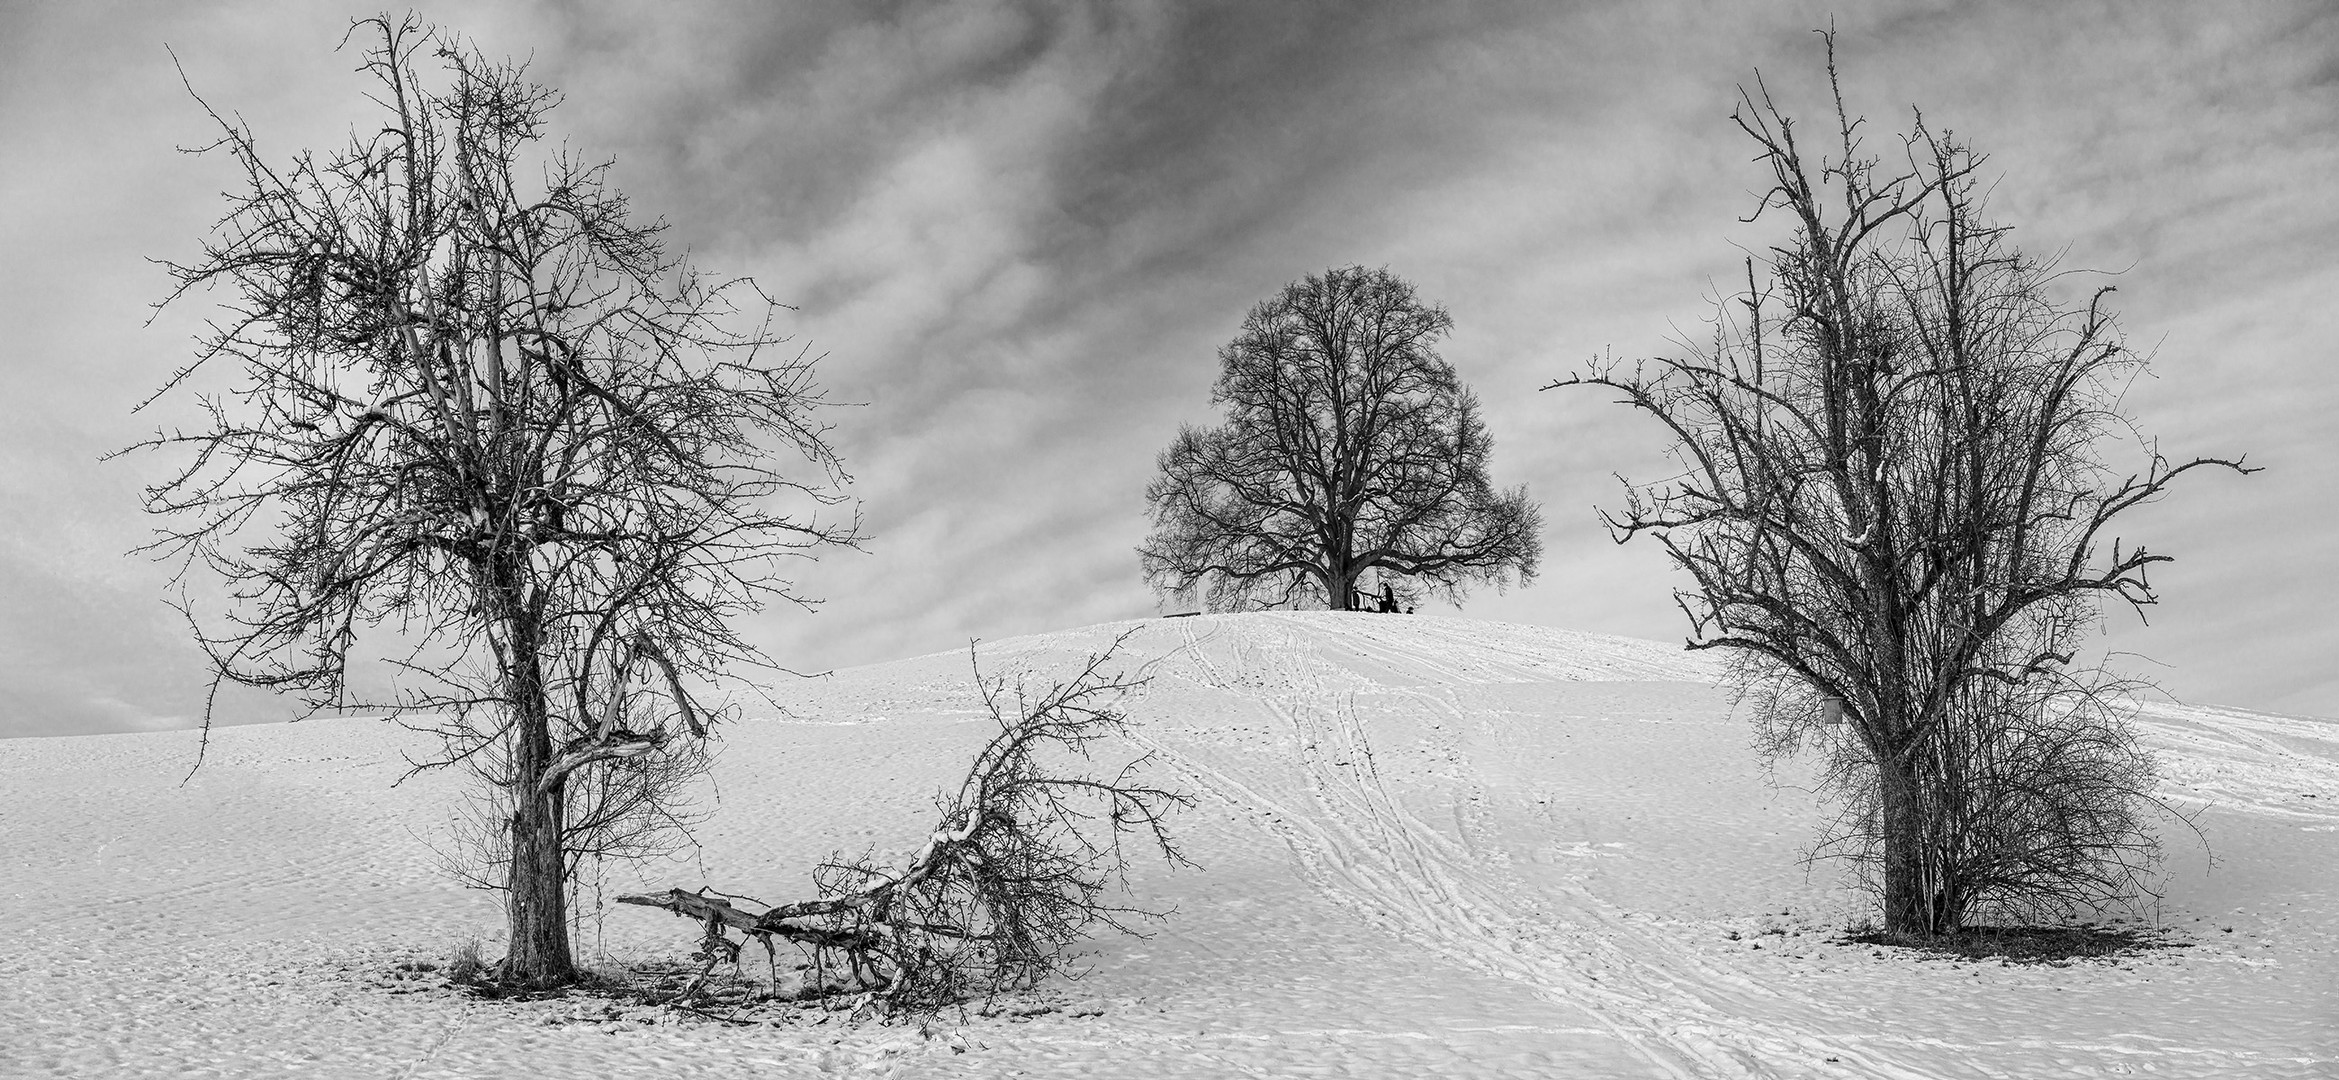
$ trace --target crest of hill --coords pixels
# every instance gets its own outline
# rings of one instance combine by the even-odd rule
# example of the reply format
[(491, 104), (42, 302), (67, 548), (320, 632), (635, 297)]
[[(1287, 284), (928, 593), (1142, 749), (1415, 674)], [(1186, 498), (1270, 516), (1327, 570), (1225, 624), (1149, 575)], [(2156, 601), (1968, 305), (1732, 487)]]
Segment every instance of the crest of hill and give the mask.
[[(1324, 611), (1265, 611), (1119, 621), (976, 643), (975, 654), (987, 674), (1024, 675), (1036, 680), (1073, 669), (1126, 634), (1116, 662), (1129, 670), (1150, 664), (1157, 689), (1180, 684), (1229, 690), (1365, 691), (1436, 686), (1562, 682), (1675, 682), (1716, 684), (1722, 667), (1710, 654), (1691, 652), (1676, 644), (1538, 626), (1452, 617)], [(962, 649), (839, 670), (832, 675), (838, 689), (888, 686), (906, 692), (962, 693), (969, 685), (968, 651)]]

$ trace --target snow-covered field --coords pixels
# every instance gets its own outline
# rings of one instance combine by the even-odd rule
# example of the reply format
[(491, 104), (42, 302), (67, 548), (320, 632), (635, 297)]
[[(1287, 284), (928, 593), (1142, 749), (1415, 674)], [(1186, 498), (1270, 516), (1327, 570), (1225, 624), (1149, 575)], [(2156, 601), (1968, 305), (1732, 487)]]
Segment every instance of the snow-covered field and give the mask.
[[(381, 721), (324, 721), (218, 729), (205, 767), (184, 785), (194, 733), (0, 741), (0, 1076), (1188, 1076), (1857, 1077), (2339, 1077), (2339, 722), (2154, 705), (2141, 718), (2177, 803), (2197, 807), (2215, 862), (2186, 833), (2174, 838), (2159, 921), (2191, 947), (2056, 967), (1931, 960), (1830, 941), (1864, 908), (1831, 867), (1799, 864), (1824, 812), (1797, 770), (1765, 777), (1707, 662), (1669, 645), (1459, 619), (1281, 612), (1115, 624), (984, 645), (985, 668), (1058, 672), (1133, 625), (1132, 661), (1167, 655), (1135, 715), (1169, 777), (1201, 799), (1177, 824), (1200, 870), (1141, 866), (1135, 888), (1179, 911), (1153, 938), (1100, 940), (1090, 977), (1053, 991), (1069, 1007), (1035, 1016), (977, 1017), (943, 1038), (892, 1025), (727, 1026), (581, 1002), (475, 1003), (395, 970), (500, 932), (494, 897), (454, 887), (433, 851), (460, 799), (458, 777), (398, 778), (416, 737)], [(709, 883), (776, 901), (807, 894), (806, 868), (836, 849), (902, 851), (923, 837), (932, 799), (987, 733), (962, 652), (865, 667), (786, 687), (790, 715), (728, 728), (699, 855), (608, 882), (602, 892)], [(634, 961), (688, 950), (690, 924), (585, 892), (585, 951)]]

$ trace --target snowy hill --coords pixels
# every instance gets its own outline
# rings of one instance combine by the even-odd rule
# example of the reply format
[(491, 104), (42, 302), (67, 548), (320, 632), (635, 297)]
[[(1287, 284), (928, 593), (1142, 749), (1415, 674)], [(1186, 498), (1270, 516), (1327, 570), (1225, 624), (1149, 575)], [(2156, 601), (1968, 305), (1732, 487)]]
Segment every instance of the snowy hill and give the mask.
[[(1100, 940), (1091, 977), (1057, 990), (1083, 1007), (1038, 1016), (974, 1018), (955, 1042), (894, 1027), (745, 1027), (616, 1019), (569, 1001), (489, 1005), (400, 984), (393, 965), (500, 932), (494, 897), (453, 887), (431, 849), (461, 801), (455, 777), (397, 779), (418, 738), (379, 721), (220, 728), (205, 767), (181, 787), (196, 739), (188, 733), (0, 741), (0, 1076), (605, 1076), (934, 1075), (1131, 1077), (1260, 1075), (1689, 1077), (2320, 1076), (2339, 1074), (2339, 723), (2156, 704), (2140, 719), (2179, 806), (2199, 807), (2216, 869), (2188, 834), (2173, 838), (2161, 920), (2192, 946), (2068, 968), (1921, 960), (1830, 941), (1864, 906), (1830, 867), (1799, 864), (1825, 812), (1794, 767), (1766, 777), (1707, 660), (1670, 645), (1460, 619), (1279, 612), (1123, 623), (983, 644), (985, 671), (1059, 672), (1127, 629), (1130, 662), (1156, 661), (1154, 685), (1133, 712), (1165, 775), (1201, 799), (1176, 825), (1200, 870), (1139, 869), (1140, 898), (1179, 909), (1153, 938)], [(782, 687), (789, 714), (727, 729), (697, 857), (608, 879), (601, 892), (708, 883), (775, 901), (806, 895), (808, 866), (837, 849), (906, 850), (930, 823), (932, 797), (987, 734), (963, 651), (874, 665)], [(691, 927), (657, 912), (596, 902), (583, 893), (585, 945), (624, 960), (686, 951)]]

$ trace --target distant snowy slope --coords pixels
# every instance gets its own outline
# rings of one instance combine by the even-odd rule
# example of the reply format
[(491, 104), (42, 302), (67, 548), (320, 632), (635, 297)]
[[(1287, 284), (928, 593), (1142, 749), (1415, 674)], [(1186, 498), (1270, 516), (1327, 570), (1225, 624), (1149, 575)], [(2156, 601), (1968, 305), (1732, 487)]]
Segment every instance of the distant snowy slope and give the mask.
[[(1708, 657), (1665, 644), (1461, 619), (1320, 612), (1148, 619), (981, 644), (985, 672), (1055, 678), (1124, 631), (1127, 666), (1153, 665), (1132, 747), (1201, 802), (1176, 823), (1199, 870), (1139, 869), (1137, 899), (1179, 909), (1151, 938), (1100, 940), (1091, 977), (1057, 990), (1100, 1014), (972, 1019), (963, 1052), (903, 1029), (625, 1023), (560, 1002), (490, 1006), (379, 987), (390, 964), (498, 931), (493, 898), (448, 886), (428, 846), (460, 801), (451, 777), (391, 784), (412, 737), (379, 722), (343, 721), (220, 729), (206, 767), (182, 786), (192, 734), (0, 741), (0, 1015), (29, 1020), (0, 1027), (0, 1075), (595, 1076), (653, 1067), (662, 1075), (1230, 1076), (1235, 1075), (1703, 1077), (2332, 1076), (2339, 1060), (2339, 723), (2154, 705), (2138, 721), (2166, 762), (2166, 796), (2198, 814), (2217, 855), (2213, 873), (2188, 832), (2175, 839), (2161, 918), (2195, 944), (2114, 964), (2030, 968), (1910, 960), (1828, 940), (1863, 908), (1832, 866), (1798, 862), (1827, 814), (1799, 763), (1765, 775)], [(835, 850), (905, 852), (987, 729), (963, 650), (854, 669), (778, 687), (785, 713), (729, 726), (693, 856), (604, 881), (602, 891), (711, 884), (774, 902), (806, 895), (809, 867)], [(692, 928), (655, 911), (596, 908), (586, 889), (584, 938), (620, 959), (685, 952)]]

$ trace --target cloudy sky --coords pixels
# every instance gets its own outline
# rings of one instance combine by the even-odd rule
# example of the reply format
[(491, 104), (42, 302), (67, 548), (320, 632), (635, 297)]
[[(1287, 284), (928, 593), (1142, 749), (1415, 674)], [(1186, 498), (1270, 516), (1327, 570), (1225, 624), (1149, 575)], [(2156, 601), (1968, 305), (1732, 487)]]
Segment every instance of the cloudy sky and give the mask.
[[(1742, 223), (1763, 177), (1727, 118), (1737, 87), (1760, 73), (1790, 113), (1816, 118), (1825, 102), (1817, 3), (738, 3), (469, 3), (424, 11), (567, 93), (553, 129), (576, 148), (615, 159), (615, 182), (712, 271), (751, 274), (796, 309), (788, 328), (823, 353), (823, 382), (855, 406), (833, 416), (872, 540), (800, 573), (822, 608), (760, 616), (752, 633), (785, 663), (808, 669), (871, 662), (1158, 610), (1136, 573), (1144, 483), (1179, 422), (1206, 422), (1215, 354), (1249, 306), (1300, 275), (1338, 265), (1386, 266), (1450, 309), (1458, 329), (1443, 351), (1487, 402), (1498, 484), (1526, 483), (1545, 509), (1545, 571), (1532, 587), (1472, 599), (1469, 615), (1674, 640), (1686, 631), (1655, 549), (1610, 544), (1591, 509), (1664, 466), (1660, 433), (1594, 394), (1537, 391), (1596, 355), (1651, 356), (1693, 336), (1746, 249), (1778, 238), (1779, 221)], [(2184, 700), (2339, 717), (2339, 421), (2339, 9), (2326, 2), (2167, 3), (1863, 3), (1835, 16), (1849, 105), (1888, 133), (1917, 108), (1990, 154), (1994, 214), (2069, 267), (2114, 271), (2126, 331), (2156, 359), (2127, 402), (2169, 455), (2247, 453), (2262, 475), (2206, 475), (2129, 520), (2125, 535), (2178, 558), (2153, 574), (2164, 600), (2147, 625), (2113, 612), (2106, 647)], [(186, 355), (201, 303), (147, 317), (167, 282), (151, 259), (192, 256), (232, 180), (225, 161), (173, 152), (208, 136), (170, 58), (211, 102), (246, 118), (269, 154), (330, 145), (366, 114), (353, 53), (333, 51), (356, 9), (313, 3), (11, 3), (0, 17), (0, 631), (0, 736), (133, 730), (186, 724), (201, 708), (201, 662), (163, 601), (165, 570), (125, 553), (147, 535), (136, 494), (164, 465), (150, 456), (98, 461), (159, 421), (129, 409)], [(234, 719), (281, 718), (283, 705), (238, 697)]]

